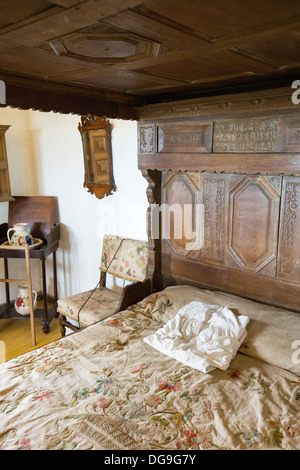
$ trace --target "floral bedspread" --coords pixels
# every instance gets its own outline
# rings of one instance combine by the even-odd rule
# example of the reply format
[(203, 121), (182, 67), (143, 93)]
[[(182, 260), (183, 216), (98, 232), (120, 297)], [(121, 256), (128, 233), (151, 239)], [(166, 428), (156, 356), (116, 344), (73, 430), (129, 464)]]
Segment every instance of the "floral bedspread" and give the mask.
[(208, 374), (203, 374), (157, 352), (144, 342), (141, 338), (152, 333), (174, 314), (180, 305), (179, 295), (174, 289), (169, 296), (168, 289), (158, 294), (154, 294), (127, 310), (65, 338), (0, 365), (0, 449), (76, 449), (114, 450), (165, 449), (170, 450), (227, 449), (300, 449), (300, 422), (299, 418), (300, 378), (292, 373), (242, 354), (238, 353), (226, 371), (216, 370)]

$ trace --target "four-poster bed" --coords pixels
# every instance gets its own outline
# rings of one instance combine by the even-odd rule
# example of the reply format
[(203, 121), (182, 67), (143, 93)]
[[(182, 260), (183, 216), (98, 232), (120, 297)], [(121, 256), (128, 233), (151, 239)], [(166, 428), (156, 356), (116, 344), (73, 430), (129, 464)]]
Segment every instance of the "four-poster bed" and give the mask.
[[(147, 196), (150, 204), (204, 204), (204, 245), (202, 249), (187, 251), (184, 239), (175, 239), (172, 229), (170, 239), (151, 238), (151, 207), (147, 210), (148, 230), (148, 277), (151, 281), (153, 293), (125, 310), (56, 342), (0, 365), (1, 396), (0, 447), (4, 449), (78, 449), (175, 451), (207, 449), (300, 449), (299, 406), (300, 380), (299, 356), (300, 324), (299, 288), (300, 284), (300, 244), (299, 235), (300, 213), (300, 112), (291, 104), (289, 90), (267, 91), (148, 106), (138, 109), (140, 120), (138, 127), (138, 165), (148, 182)], [(175, 317), (181, 309), (192, 301), (211, 306), (226, 306), (237, 316), (248, 315), (247, 335), (227, 369), (203, 373), (153, 349), (143, 340)]]

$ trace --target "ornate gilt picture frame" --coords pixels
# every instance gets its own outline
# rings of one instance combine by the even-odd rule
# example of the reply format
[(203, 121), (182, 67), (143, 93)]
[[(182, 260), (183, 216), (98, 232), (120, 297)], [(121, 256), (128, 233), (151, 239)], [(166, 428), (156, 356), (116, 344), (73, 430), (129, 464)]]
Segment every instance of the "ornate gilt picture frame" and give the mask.
[(90, 116), (82, 116), (81, 123), (78, 127), (82, 140), (85, 170), (84, 185), (90, 193), (94, 195), (99, 199), (112, 194), (116, 189), (113, 173), (111, 138), (111, 124), (106, 118), (94, 118)]

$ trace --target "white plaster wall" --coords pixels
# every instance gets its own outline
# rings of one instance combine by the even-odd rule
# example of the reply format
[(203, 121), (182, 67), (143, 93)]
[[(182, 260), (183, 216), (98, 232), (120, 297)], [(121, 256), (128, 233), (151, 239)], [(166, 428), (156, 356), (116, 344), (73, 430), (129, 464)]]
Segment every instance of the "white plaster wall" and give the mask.
[[(0, 125), (11, 125), (5, 135), (11, 187), (12, 194), (19, 195), (28, 195), (30, 196), (37, 195), (37, 189), (35, 183), (35, 168), (32, 161), (32, 151), (30, 133), (30, 129), (29, 112), (18, 110), (8, 108), (0, 108)], [(9, 269), (10, 277), (22, 278), (26, 275), (25, 262), (9, 259)], [(35, 280), (35, 287), (39, 288), (39, 276), (40, 270), (39, 263), (35, 260), (32, 261), (32, 275)], [(0, 223), (7, 223), (8, 215), (8, 203), (3, 201), (0, 205)], [(4, 283), (0, 283), (0, 302), (2, 303), (5, 299), (4, 294), (5, 290)], [(17, 285), (10, 284), (10, 289), (13, 299), (18, 289)], [(0, 262), (0, 274), (3, 278), (3, 259)]]
[[(117, 190), (114, 194), (101, 200), (92, 195), (83, 187), (84, 171), (81, 138), (78, 130), (79, 116), (31, 111), (8, 110), (0, 108), (0, 124), (11, 124), (10, 138), (7, 134), (7, 147), (12, 191), (13, 195), (38, 195), (53, 196), (57, 197), (56, 222), (61, 224), (61, 241), (57, 256), (59, 295), (65, 296), (93, 288), (99, 280), (99, 268), (103, 233), (109, 233), (141, 239), (146, 239), (146, 182), (137, 168), (137, 123), (132, 121), (112, 120), (112, 144), (114, 173)], [(49, 292), (53, 294), (52, 258), (46, 262), (48, 278)], [(0, 223), (7, 221), (7, 204), (3, 202), (0, 206)], [(35, 272), (33, 278), (34, 288), (40, 291), (40, 273)], [(109, 286), (118, 288), (110, 277)]]

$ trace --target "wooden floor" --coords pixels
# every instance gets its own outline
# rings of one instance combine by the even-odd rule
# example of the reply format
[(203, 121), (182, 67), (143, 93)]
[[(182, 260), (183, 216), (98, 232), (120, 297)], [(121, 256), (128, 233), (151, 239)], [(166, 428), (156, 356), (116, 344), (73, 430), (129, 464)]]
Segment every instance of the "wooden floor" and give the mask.
[[(42, 331), (41, 320), (35, 320), (36, 340), (36, 346), (32, 346), (30, 324), (30, 320), (26, 318), (26, 319), (13, 320), (9, 319), (0, 319), (0, 340), (5, 344), (5, 362), (26, 352), (44, 345), (61, 338), (59, 320), (55, 318), (50, 322), (50, 331), (47, 335)], [(1, 359), (2, 353), (0, 356), (0, 362), (3, 362), (3, 358)]]

